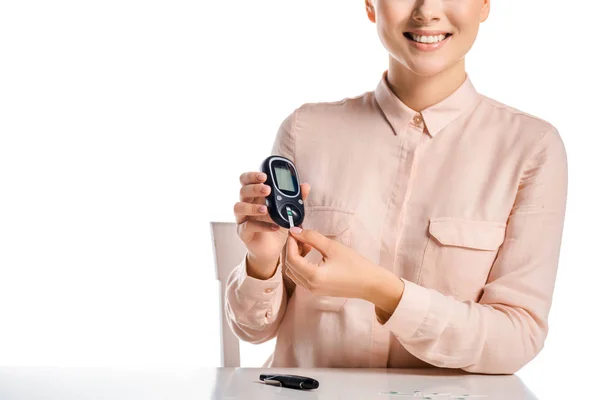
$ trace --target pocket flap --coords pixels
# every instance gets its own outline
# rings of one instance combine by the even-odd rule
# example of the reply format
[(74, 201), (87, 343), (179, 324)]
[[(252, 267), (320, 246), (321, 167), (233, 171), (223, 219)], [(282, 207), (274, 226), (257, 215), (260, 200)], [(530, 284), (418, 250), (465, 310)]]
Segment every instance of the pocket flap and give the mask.
[(432, 218), (430, 221), (429, 230), (430, 234), (435, 237), (438, 241), (444, 245), (464, 247), (485, 250), (495, 250), (503, 243), (505, 235), (506, 224), (493, 221), (489, 221), (469, 220), (453, 218)]

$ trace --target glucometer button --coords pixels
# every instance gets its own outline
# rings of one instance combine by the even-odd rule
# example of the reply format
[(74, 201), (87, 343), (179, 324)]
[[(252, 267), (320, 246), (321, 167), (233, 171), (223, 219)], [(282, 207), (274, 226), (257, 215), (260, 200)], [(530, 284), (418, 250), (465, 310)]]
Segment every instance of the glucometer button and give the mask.
[(298, 203), (302, 205), (303, 203), (302, 199), (300, 199), (299, 198)]
[(277, 200), (281, 201), (282, 199), (282, 197), (278, 195), (277, 198)]

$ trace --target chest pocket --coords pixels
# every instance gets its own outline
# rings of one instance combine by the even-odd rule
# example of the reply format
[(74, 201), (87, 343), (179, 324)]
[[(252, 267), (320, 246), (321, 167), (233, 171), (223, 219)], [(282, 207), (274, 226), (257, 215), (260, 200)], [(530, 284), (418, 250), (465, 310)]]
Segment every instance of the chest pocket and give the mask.
[[(353, 212), (332, 207), (320, 206), (312, 206), (305, 209), (306, 215), (302, 225), (303, 228), (317, 231), (327, 237), (343, 244), (348, 247), (352, 247), (352, 222), (354, 214)], [(298, 306), (322, 311), (339, 312), (347, 302), (348, 298), (315, 295), (301, 286), (296, 286), (295, 291), (296, 299)], [(323, 260), (322, 254), (317, 249), (312, 249), (304, 258), (308, 261), (318, 266)]]
[(435, 289), (445, 294), (453, 296), (461, 300), (478, 300), (497, 255), (499, 247), (504, 242), (506, 224), (501, 222), (460, 219), (460, 218), (443, 217), (430, 219), (427, 241), (418, 275), (417, 282), (423, 286)]

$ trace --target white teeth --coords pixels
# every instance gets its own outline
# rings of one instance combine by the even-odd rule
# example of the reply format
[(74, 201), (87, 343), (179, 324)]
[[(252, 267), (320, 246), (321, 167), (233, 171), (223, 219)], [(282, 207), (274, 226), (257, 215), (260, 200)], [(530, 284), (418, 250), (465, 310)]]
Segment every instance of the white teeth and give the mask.
[(445, 39), (447, 35), (445, 34), (434, 36), (424, 36), (418, 35), (411, 33), (409, 33), (409, 34), (413, 40), (418, 42), (425, 43), (436, 43), (441, 41)]

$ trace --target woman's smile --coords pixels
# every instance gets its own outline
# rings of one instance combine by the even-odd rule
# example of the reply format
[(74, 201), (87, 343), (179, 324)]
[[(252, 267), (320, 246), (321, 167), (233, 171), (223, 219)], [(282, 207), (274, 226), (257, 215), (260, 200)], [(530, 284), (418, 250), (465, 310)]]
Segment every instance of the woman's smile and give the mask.
[(453, 34), (447, 32), (439, 31), (429, 31), (415, 30), (415, 31), (404, 32), (404, 37), (408, 40), (411, 45), (422, 51), (432, 51), (440, 49), (445, 43), (449, 41)]

